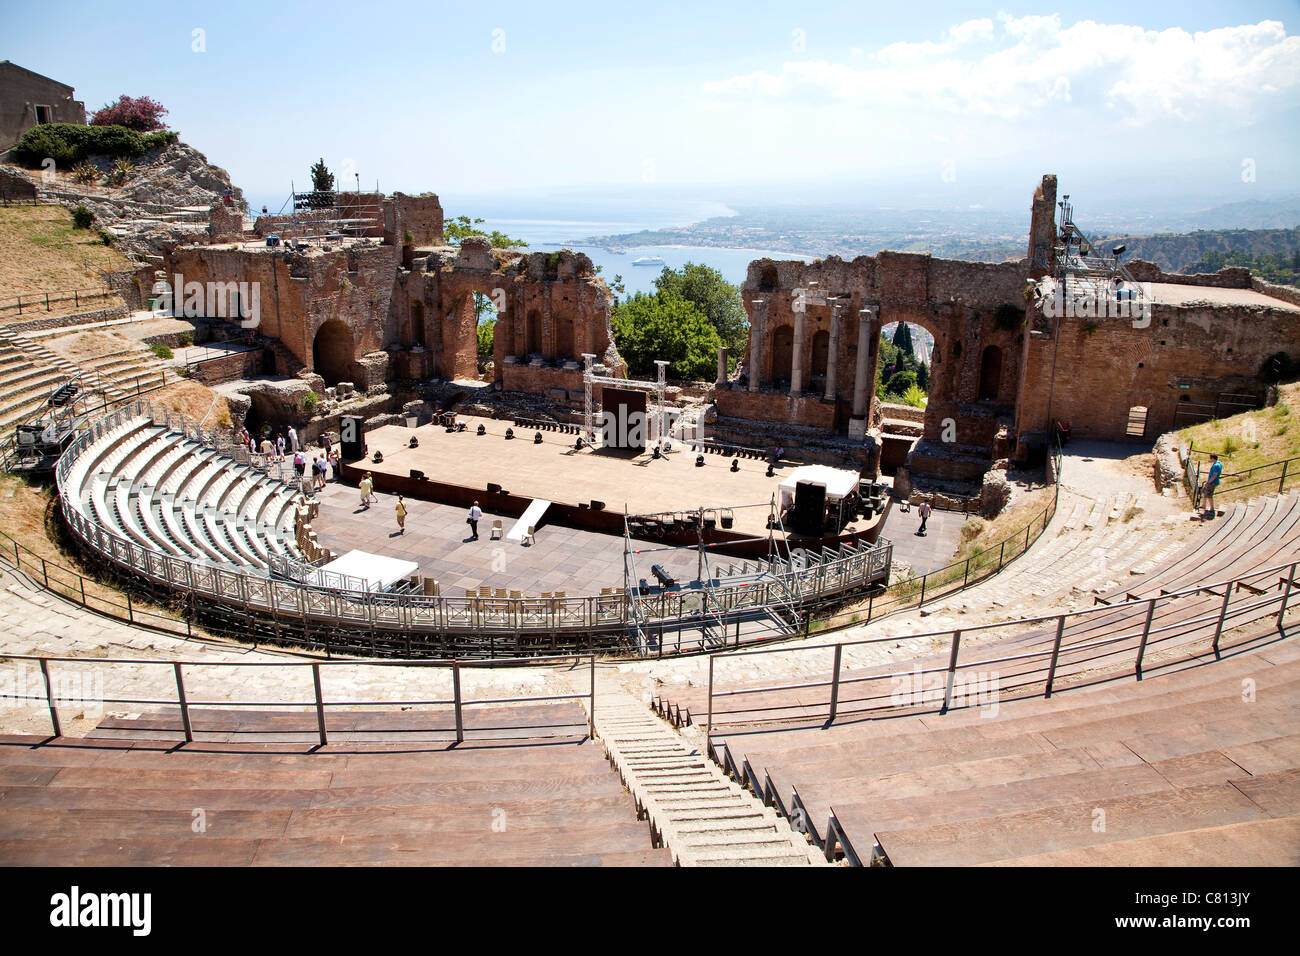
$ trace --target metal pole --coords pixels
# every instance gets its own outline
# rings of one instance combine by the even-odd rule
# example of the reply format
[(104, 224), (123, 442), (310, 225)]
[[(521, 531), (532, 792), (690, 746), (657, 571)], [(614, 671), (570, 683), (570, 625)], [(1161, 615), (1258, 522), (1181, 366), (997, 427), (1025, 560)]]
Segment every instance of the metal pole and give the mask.
[(183, 683), (182, 668), (180, 662), (173, 662), (173, 667), (185, 738), (187, 743), (193, 741), (192, 727), (185, 690)]
[(594, 737), (594, 719), (596, 708), (595, 688), (596, 684), (595, 655), (593, 654), (590, 659), (590, 682), (589, 695), (590, 699), (589, 716), (589, 736)]
[(1284, 460), (1282, 464), (1282, 471), (1278, 489), (1278, 493), (1282, 493), (1284, 489), (1287, 472), (1288, 468), (1289, 460)]
[(999, 557), (998, 570), (1000, 571), (1003, 566), (1003, 558), (1005, 547), (1006, 540), (1004, 539), (1000, 545)]
[(57, 737), (61, 736), (61, 728), (52, 691), (52, 685), (49, 675), (47, 660), (40, 657), (39, 662), (47, 698), (47, 703), (53, 731), (53, 736)]
[(961, 630), (957, 629), (953, 631), (953, 636), (944, 701), (940, 713), (946, 713), (950, 707), (955, 678), (955, 672), (960, 642)]
[(1225, 592), (1212, 643), (1212, 648), (1217, 660), (1219, 656), (1219, 650), (1220, 638), (1224, 625), (1227, 611), (1232, 591), (1233, 585), (1230, 581), (1225, 587)]
[(1143, 630), (1138, 651), (1136, 663), (1136, 677), (1141, 680), (1142, 665), (1147, 641), (1156, 605), (1158, 598), (1152, 598), (1149, 602)]
[(708, 685), (708, 705), (706, 723), (706, 740), (711, 737), (713, 710), (714, 663), (715, 659), (713, 655), (708, 658), (709, 662)]
[(1063, 614), (1058, 617), (1056, 633), (1045, 688), (1045, 697), (1050, 697), (1052, 693), (1054, 684), (1054, 678), (1057, 667), (1065, 622), (1065, 615)]
[(327, 745), (327, 738), (325, 714), (320, 675), (320, 667), (318, 663), (312, 662), (312, 668), (319, 737), (321, 746)]
[(1287, 604), (1290, 592), (1296, 573), (1297, 563), (1293, 563), (1288, 572), (1277, 620), (1277, 624), (1280, 630), (1283, 626), (1283, 619), (1287, 609)]
[(464, 738), (460, 675), (458, 662), (453, 662), (452, 670), (454, 697), (454, 706), (456, 730), (456, 739), (458, 744), (463, 742)]
[(828, 722), (833, 722), (837, 714), (839, 682), (842, 658), (842, 643), (836, 643), (834, 653), (833, 672)]

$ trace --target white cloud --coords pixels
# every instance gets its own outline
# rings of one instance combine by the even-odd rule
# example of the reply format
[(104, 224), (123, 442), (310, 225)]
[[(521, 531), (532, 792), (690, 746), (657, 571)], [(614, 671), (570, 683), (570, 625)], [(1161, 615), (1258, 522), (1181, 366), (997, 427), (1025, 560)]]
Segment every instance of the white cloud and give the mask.
[(919, 120), (928, 112), (1019, 121), (1066, 106), (1100, 118), (1113, 116), (1129, 126), (1144, 126), (1168, 118), (1187, 121), (1251, 122), (1259, 110), (1300, 107), (1300, 36), (1288, 36), (1281, 21), (1268, 21), (1193, 33), (1177, 28), (1151, 32), (1138, 26), (1081, 21), (1063, 28), (1058, 15), (1014, 17), (999, 13), (997, 25), (990, 19), (970, 20), (948, 28), (941, 40), (891, 44), (877, 51), (871, 66), (853, 66), (825, 61), (786, 62), (777, 72), (760, 71), (706, 84), (705, 92), (716, 96), (777, 98), (811, 103), (857, 102), (875, 112), (897, 110)]

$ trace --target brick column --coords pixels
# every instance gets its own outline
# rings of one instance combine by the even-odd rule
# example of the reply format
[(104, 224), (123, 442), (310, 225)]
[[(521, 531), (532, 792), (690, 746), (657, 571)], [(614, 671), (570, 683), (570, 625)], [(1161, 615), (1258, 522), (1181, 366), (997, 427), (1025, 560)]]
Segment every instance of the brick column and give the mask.
[(835, 401), (837, 388), (837, 372), (842, 303), (840, 299), (833, 299), (831, 303), (832, 308), (831, 323), (829, 333), (826, 379), (824, 397), (826, 401)]
[(716, 386), (721, 387), (726, 386), (728, 375), (728, 350), (726, 346), (719, 346), (717, 353), (717, 373)]
[(750, 351), (748, 375), (748, 391), (755, 392), (759, 390), (762, 358), (762, 341), (766, 324), (765, 320), (768, 304), (767, 299), (755, 299), (750, 303), (752, 308), (750, 338)]
[(876, 310), (874, 306), (859, 310), (858, 345), (857, 349), (852, 414), (849, 424), (849, 437), (855, 439), (865, 438), (868, 424), (867, 415), (869, 391), (873, 383), (869, 381), (870, 367), (869, 361), (872, 331)]

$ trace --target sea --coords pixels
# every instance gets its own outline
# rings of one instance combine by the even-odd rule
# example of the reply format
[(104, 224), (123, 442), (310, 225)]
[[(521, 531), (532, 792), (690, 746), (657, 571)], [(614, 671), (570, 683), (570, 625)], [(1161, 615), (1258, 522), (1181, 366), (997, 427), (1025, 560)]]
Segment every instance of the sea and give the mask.
[[(654, 282), (663, 268), (679, 269), (689, 262), (715, 268), (727, 281), (737, 285), (744, 283), (750, 261), (765, 257), (811, 261), (811, 257), (763, 250), (703, 246), (621, 245), (614, 249), (582, 242), (587, 239), (688, 225), (711, 218), (737, 215), (722, 201), (668, 196), (647, 197), (612, 194), (574, 193), (559, 195), (532, 196), (439, 194), (447, 218), (464, 215), (483, 219), (480, 229), (500, 232), (527, 243), (528, 251), (554, 251), (565, 248), (587, 254), (611, 288), (620, 276), (625, 296), (654, 290)], [(249, 192), (246, 197), (255, 216), (265, 204), (272, 213), (285, 205), (285, 196)], [(637, 258), (662, 258), (663, 265), (632, 265)]]

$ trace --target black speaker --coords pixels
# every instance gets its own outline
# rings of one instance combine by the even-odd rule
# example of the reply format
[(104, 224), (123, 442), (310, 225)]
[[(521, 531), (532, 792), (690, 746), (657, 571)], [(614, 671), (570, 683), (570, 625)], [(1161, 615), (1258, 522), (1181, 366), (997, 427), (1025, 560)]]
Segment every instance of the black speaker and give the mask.
[(425, 475), (423, 471), (418, 469), (410, 469), (410, 478), (417, 480), (425, 480)]
[(364, 458), (366, 454), (363, 426), (364, 419), (360, 416), (345, 415), (340, 418), (340, 434), (341, 456), (344, 461), (354, 461)]
[(801, 481), (797, 483), (796, 490), (793, 525), (796, 531), (801, 534), (820, 536), (823, 528), (826, 490), (824, 485)]

